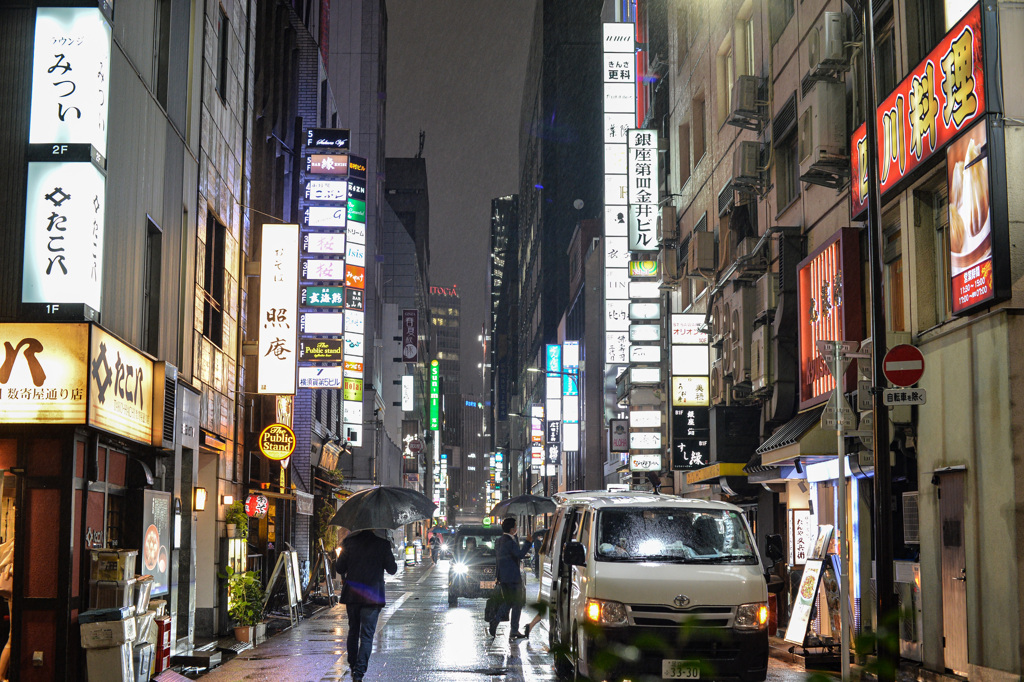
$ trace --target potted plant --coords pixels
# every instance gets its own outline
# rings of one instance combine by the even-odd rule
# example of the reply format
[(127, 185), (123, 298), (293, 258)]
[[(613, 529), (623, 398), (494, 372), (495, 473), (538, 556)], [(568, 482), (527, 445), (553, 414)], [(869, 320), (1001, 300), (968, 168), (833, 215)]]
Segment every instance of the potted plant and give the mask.
[(257, 571), (236, 571), (229, 566), (219, 575), (227, 580), (228, 592), (228, 615), (236, 624), (234, 628), (235, 635), (239, 642), (249, 642), (253, 641), (252, 635), (253, 627), (262, 622), (265, 595), (265, 591)]
[(246, 538), (248, 534), (249, 524), (249, 518), (245, 511), (243, 502), (239, 500), (229, 505), (225, 513), (225, 522), (227, 526), (228, 537), (236, 537)]

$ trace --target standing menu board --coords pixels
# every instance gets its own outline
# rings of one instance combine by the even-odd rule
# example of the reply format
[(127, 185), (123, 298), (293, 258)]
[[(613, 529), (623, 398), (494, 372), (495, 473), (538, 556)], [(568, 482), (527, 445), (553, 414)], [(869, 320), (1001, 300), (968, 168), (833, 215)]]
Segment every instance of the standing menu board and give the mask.
[(784, 639), (789, 642), (802, 645), (806, 635), (808, 625), (820, 582), (824, 560), (830, 546), (833, 529), (832, 525), (821, 525), (819, 529), (814, 549), (806, 562), (797, 593), (794, 595), (789, 624)]

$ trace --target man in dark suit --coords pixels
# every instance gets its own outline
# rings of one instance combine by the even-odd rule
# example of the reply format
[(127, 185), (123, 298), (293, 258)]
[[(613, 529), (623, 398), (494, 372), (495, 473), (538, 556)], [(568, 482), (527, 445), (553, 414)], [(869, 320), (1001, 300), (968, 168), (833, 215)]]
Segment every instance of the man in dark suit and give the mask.
[(393, 575), (397, 572), (397, 564), (389, 542), (386, 538), (378, 534), (386, 531), (363, 530), (355, 532), (345, 538), (335, 568), (344, 580), (340, 601), (346, 605), (349, 622), (347, 641), (348, 660), (354, 682), (360, 682), (366, 673), (373, 643), (373, 639), (378, 619), (385, 602), (384, 570)]
[(515, 517), (508, 517), (502, 523), (503, 534), (495, 544), (497, 589), (501, 591), (502, 603), (495, 620), (489, 623), (489, 631), (492, 637), (496, 634), (497, 626), (511, 610), (509, 640), (526, 637), (519, 630), (519, 622), (522, 608), (525, 604), (525, 594), (520, 563), (529, 550), (529, 543), (520, 546), (517, 536), (517, 523)]

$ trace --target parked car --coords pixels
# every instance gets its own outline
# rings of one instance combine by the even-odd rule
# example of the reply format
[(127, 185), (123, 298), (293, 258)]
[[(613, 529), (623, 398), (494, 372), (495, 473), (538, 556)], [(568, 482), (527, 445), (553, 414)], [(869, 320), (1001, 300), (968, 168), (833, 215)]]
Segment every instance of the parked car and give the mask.
[(478, 598), (490, 596), (496, 586), (496, 566), (495, 543), (502, 534), (500, 527), (491, 527), (462, 525), (457, 530), (451, 541), (452, 560), (449, 565), (448, 584), (448, 604), (452, 607), (457, 606), (459, 598)]
[[(595, 492), (556, 494), (557, 511), (541, 549), (540, 598), (548, 602), (551, 645), (568, 653), (555, 662), (561, 675), (615, 680), (624, 673), (668, 679), (736, 678), (744, 682), (758, 682), (766, 678), (768, 659), (768, 593), (764, 567), (741, 509), (731, 504), (640, 492)], [(598, 651), (638, 651), (638, 660), (610, 662)], [(686, 636), (678, 636), (683, 625)]]

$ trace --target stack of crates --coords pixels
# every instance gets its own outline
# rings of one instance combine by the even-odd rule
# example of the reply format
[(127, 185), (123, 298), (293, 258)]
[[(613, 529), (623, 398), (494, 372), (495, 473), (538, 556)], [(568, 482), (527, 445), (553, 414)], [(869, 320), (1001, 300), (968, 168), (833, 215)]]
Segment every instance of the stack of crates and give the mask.
[(103, 549), (101, 550), (92, 550), (89, 593), (89, 609), (103, 609), (122, 608), (132, 605), (135, 594), (135, 581), (134, 572), (138, 550)]
[(159, 616), (155, 618), (155, 622), (157, 629), (157, 640), (154, 673), (162, 672), (170, 667), (171, 648), (171, 618), (168, 616)]

